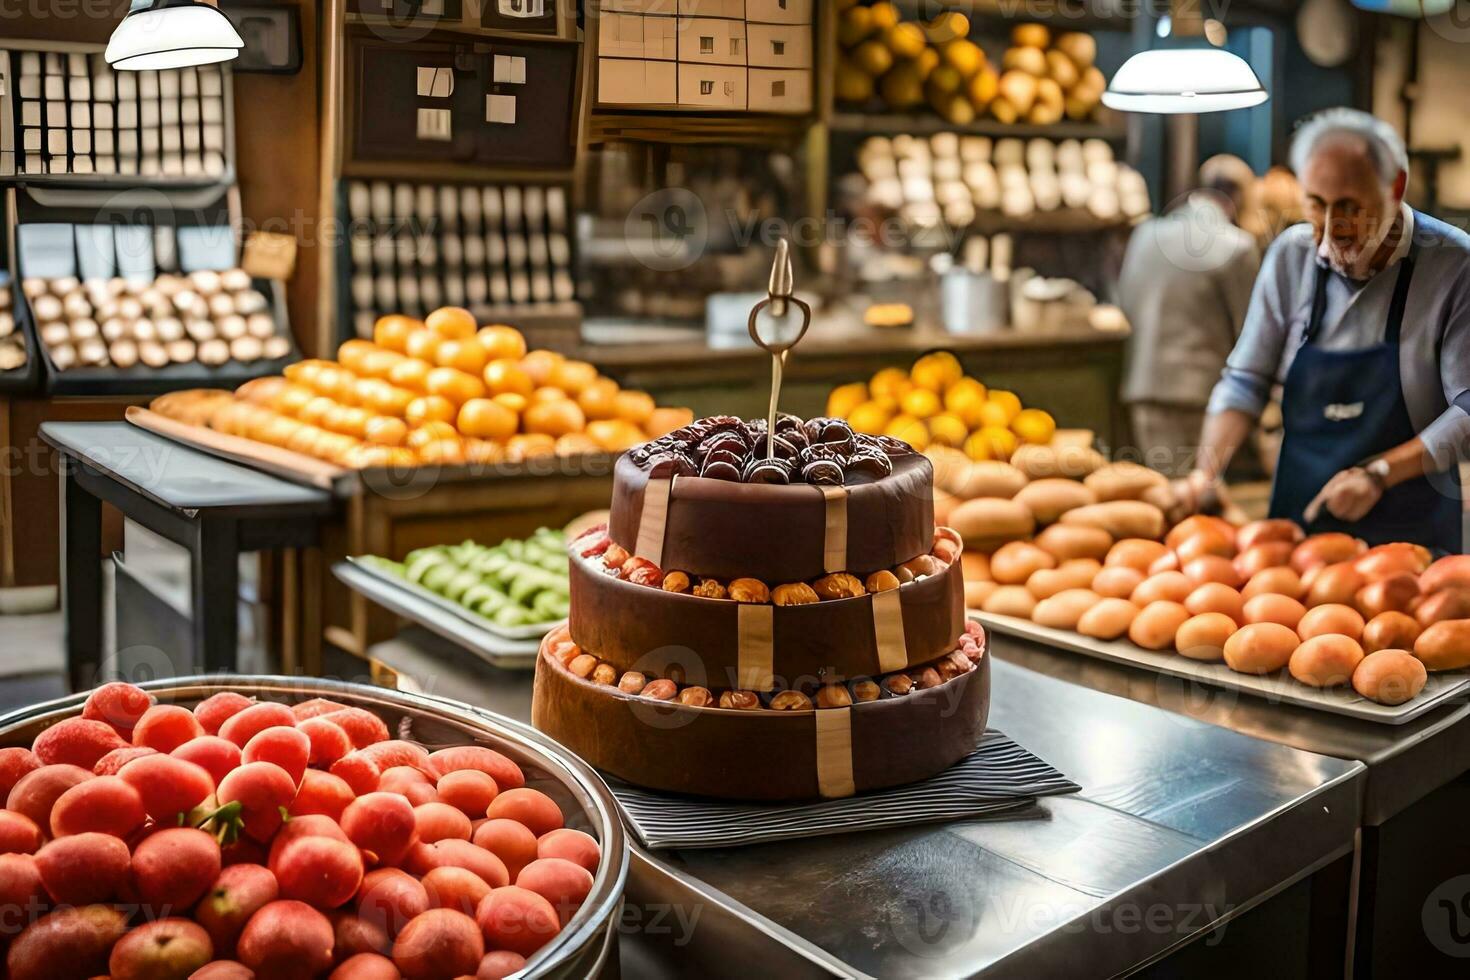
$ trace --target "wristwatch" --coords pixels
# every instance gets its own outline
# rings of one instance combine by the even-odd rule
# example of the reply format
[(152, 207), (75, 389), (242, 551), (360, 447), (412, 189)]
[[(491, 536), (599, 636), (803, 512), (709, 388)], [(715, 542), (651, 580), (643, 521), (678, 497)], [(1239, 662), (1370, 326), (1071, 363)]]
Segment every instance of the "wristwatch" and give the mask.
[(1390, 463), (1384, 458), (1380, 457), (1372, 460), (1363, 466), (1363, 470), (1376, 485), (1380, 491), (1386, 490), (1388, 486), (1388, 480), (1391, 470)]

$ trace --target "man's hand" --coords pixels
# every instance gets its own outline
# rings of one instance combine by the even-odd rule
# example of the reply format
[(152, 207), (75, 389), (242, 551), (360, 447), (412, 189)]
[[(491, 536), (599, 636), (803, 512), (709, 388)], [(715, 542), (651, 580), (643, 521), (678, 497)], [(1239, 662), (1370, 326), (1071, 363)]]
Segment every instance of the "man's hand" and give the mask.
[(1303, 516), (1308, 523), (1315, 521), (1324, 507), (1333, 517), (1346, 522), (1355, 522), (1363, 518), (1381, 499), (1383, 492), (1382, 484), (1361, 467), (1351, 467), (1334, 475), (1305, 509)]
[(1194, 470), (1184, 478), (1172, 481), (1164, 488), (1159, 488), (1160, 492), (1146, 494), (1144, 499), (1163, 510), (1171, 526), (1195, 513), (1217, 511), (1228, 504), (1223, 487), (1219, 481), (1200, 470)]

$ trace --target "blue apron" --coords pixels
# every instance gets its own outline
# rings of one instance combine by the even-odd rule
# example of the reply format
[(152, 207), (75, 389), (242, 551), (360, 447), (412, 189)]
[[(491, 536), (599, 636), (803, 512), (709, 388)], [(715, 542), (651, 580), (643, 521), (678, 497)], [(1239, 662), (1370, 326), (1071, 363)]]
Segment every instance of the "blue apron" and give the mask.
[(1438, 552), (1462, 550), (1462, 504), (1457, 467), (1433, 478), (1420, 477), (1387, 489), (1378, 503), (1357, 523), (1341, 522), (1322, 507), (1317, 520), (1309, 524), (1302, 517), (1306, 507), (1333, 476), (1418, 436), (1403, 397), (1400, 373), (1399, 336), (1418, 249), (1414, 247), (1401, 262), (1382, 342), (1363, 349), (1339, 351), (1321, 349), (1315, 342), (1322, 326), (1329, 271), (1318, 265), (1310, 318), (1285, 382), (1282, 406), (1284, 433), (1271, 499), (1270, 516), (1292, 518), (1312, 533), (1342, 531), (1358, 536), (1372, 545), (1395, 541), (1417, 542)]

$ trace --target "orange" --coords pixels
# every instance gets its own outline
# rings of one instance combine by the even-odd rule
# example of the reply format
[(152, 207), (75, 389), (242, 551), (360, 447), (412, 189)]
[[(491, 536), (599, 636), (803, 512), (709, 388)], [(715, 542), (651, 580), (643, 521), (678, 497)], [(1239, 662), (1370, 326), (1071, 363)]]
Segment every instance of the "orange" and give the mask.
[(388, 380), (396, 386), (415, 391), (425, 391), (427, 376), (432, 366), (423, 360), (412, 358), (406, 358), (389, 370)]
[(414, 332), (408, 338), (405, 350), (407, 356), (420, 359), (435, 364), (438, 349), (444, 341), (443, 337), (431, 330), (424, 329)]
[(656, 438), (689, 424), (693, 421), (693, 413), (691, 409), (674, 407), (657, 407), (644, 427), (646, 434), (651, 438)]
[(432, 420), (425, 423), (421, 426), (410, 431), (405, 441), (407, 447), (416, 450), (430, 442), (448, 439), (459, 439), (458, 432), (448, 421)]
[(315, 377), (313, 387), (319, 394), (329, 397), (343, 404), (354, 404), (356, 399), (355, 383), (357, 379), (352, 373), (341, 368), (333, 366), (322, 368)]
[(1032, 408), (1020, 411), (1011, 422), (1011, 429), (1024, 442), (1043, 445), (1050, 443), (1056, 432), (1056, 423), (1053, 417), (1044, 410)]
[(514, 462), (535, 456), (542, 456), (554, 454), (555, 450), (555, 440), (552, 436), (542, 433), (520, 434), (511, 437), (507, 444), (507, 459)]
[(301, 408), (297, 415), (298, 419), (302, 422), (315, 427), (323, 426), (328, 414), (339, 407), (338, 403), (329, 397), (319, 395), (313, 398)]
[(377, 346), (370, 341), (359, 339), (352, 339), (340, 344), (337, 353), (337, 360), (344, 367), (354, 372), (360, 372), (365, 359), (371, 354), (377, 351)]
[(937, 351), (922, 356), (914, 362), (910, 374), (911, 379), (915, 385), (936, 392), (943, 392), (951, 385), (960, 380), (963, 375), (963, 370), (959, 361), (953, 354), (946, 351)]
[(365, 355), (356, 371), (359, 375), (375, 378), (387, 379), (394, 367), (407, 359), (402, 354), (377, 348)]
[(283, 373), (288, 380), (310, 387), (316, 376), (322, 368), (332, 366), (332, 362), (319, 359), (308, 359), (288, 365), (284, 368)]
[(860, 405), (868, 400), (868, 388), (863, 382), (858, 382), (835, 387), (827, 398), (826, 413), (829, 417), (838, 418), (846, 418)]
[(911, 416), (905, 415), (900, 415), (893, 418), (886, 427), (884, 434), (897, 438), (907, 443), (917, 451), (921, 452), (930, 445), (928, 431), (923, 422)]
[(394, 453), (388, 446), (369, 443), (362, 443), (350, 449), (345, 458), (346, 465), (355, 469), (379, 468), (393, 465)]
[(487, 439), (507, 439), (516, 432), (518, 421), (516, 414), (491, 399), (476, 398), (466, 401), (460, 409), (456, 421), (457, 430), (465, 436)]
[(425, 325), (443, 338), (466, 339), (474, 336), (478, 325), (472, 313), (464, 308), (445, 306), (434, 311), (426, 318)]
[(616, 382), (607, 378), (599, 378), (582, 390), (577, 399), (587, 418), (597, 420), (614, 418), (617, 414), (617, 399), (620, 392)]
[(406, 419), (409, 424), (416, 426), (435, 421), (451, 423), (456, 415), (455, 405), (441, 396), (431, 394), (413, 400), (406, 408)]
[(463, 465), (466, 461), (466, 455), (462, 441), (458, 439), (449, 439), (431, 441), (418, 449), (418, 457), (421, 463), (426, 464), (451, 465)]
[(938, 395), (931, 389), (920, 387), (916, 387), (903, 395), (900, 401), (900, 405), (904, 413), (922, 419), (926, 419), (939, 413), (942, 408), (942, 404)]
[(961, 419), (954, 415), (946, 413), (942, 413), (933, 416), (928, 421), (928, 429), (932, 444), (954, 447), (962, 446), (969, 434), (969, 428)]
[(381, 347), (389, 351), (403, 352), (409, 335), (425, 326), (422, 322), (407, 316), (395, 314), (379, 318), (375, 324), (373, 332), (376, 343)]
[(535, 389), (528, 400), (532, 403), (567, 400), (569, 396), (563, 389), (551, 386), (543, 386)]
[(375, 413), (381, 415), (401, 417), (415, 394), (411, 391), (397, 387), (382, 379), (367, 379), (358, 383), (359, 402)]
[(491, 399), (519, 415), (522, 413), (530, 402), (526, 396), (518, 393), (507, 392), (495, 395)]
[(522, 358), (521, 365), (537, 387), (549, 384), (554, 370), (565, 358), (560, 353), (544, 350), (536, 350), (528, 353)]
[(325, 418), (324, 427), (332, 431), (358, 438), (363, 436), (367, 422), (372, 417), (370, 413), (360, 407), (352, 406), (338, 406), (333, 410), (328, 412)]
[(1022, 406), (1020, 398), (1011, 391), (993, 389), (988, 392), (987, 401), (993, 404), (997, 404), (1003, 407), (1007, 414), (1007, 424), (1021, 412)]
[(586, 422), (584, 412), (573, 402), (564, 398), (559, 400), (535, 402), (528, 407), (524, 415), (525, 430), (529, 433), (541, 433), (556, 437), (583, 430)]
[(570, 456), (601, 452), (604, 448), (587, 435), (583, 433), (572, 433), (563, 436), (556, 440), (554, 451), (558, 456)]
[(482, 397), (485, 393), (484, 385), (477, 376), (450, 367), (440, 367), (430, 371), (426, 379), (426, 388), (430, 395), (441, 396), (458, 405), (474, 398)]
[(980, 427), (999, 428), (1007, 428), (1013, 416), (1007, 405), (986, 399), (987, 401), (980, 405), (976, 416)]
[(523, 335), (514, 327), (503, 325), (489, 325), (478, 330), (477, 339), (486, 349), (491, 359), (500, 359), (504, 358), (519, 359), (527, 355), (527, 346)]
[(402, 419), (384, 416), (374, 416), (368, 420), (364, 428), (363, 435), (368, 442), (387, 447), (397, 447), (403, 444), (408, 435), (408, 426)]
[(875, 400), (862, 403), (853, 409), (847, 418), (856, 432), (872, 435), (882, 434), (894, 416), (894, 409), (891, 403)]
[(289, 383), (277, 392), (271, 403), (271, 407), (283, 414), (295, 416), (315, 395), (311, 389), (295, 383)]
[(901, 368), (884, 368), (873, 375), (869, 383), (870, 393), (874, 399), (880, 399), (887, 398), (896, 401), (912, 387), (912, 383), (906, 373)]
[(487, 388), (492, 395), (512, 393), (528, 397), (535, 388), (533, 381), (515, 358), (496, 358), (483, 367), (482, 376)]
[(619, 453), (638, 445), (644, 441), (644, 435), (636, 426), (626, 420), (617, 419), (613, 420), (598, 420), (587, 423), (587, 435), (599, 448), (612, 453)]
[(633, 390), (626, 390), (619, 393), (616, 398), (616, 408), (618, 417), (635, 425), (640, 426), (647, 422), (652, 415), (655, 405), (653, 398), (645, 392)]
[(598, 375), (596, 368), (586, 361), (564, 360), (553, 369), (549, 383), (572, 395), (578, 394), (597, 379)]
[(991, 459), (1007, 462), (1018, 446), (1018, 438), (1008, 429), (992, 426), (988, 426), (975, 431), (964, 444), (964, 450), (971, 459), (978, 460)]
[(259, 436), (260, 440), (279, 447), (285, 447), (292, 436), (302, 427), (302, 423), (294, 419), (281, 416), (277, 416), (263, 428)]
[(486, 465), (498, 463), (505, 459), (505, 448), (503, 444), (498, 442), (480, 439), (465, 439), (463, 442), (466, 461), (473, 464)]
[(441, 366), (452, 367), (465, 372), (478, 375), (483, 371), (489, 359), (485, 348), (472, 338), (467, 340), (447, 340), (441, 345), (436, 353), (436, 363)]

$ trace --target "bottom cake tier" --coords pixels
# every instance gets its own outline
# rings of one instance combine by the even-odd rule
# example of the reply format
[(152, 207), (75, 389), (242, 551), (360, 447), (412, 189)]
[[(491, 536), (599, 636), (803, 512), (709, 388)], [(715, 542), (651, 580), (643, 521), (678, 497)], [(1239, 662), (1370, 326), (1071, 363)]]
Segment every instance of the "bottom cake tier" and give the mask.
[(988, 714), (990, 675), (985, 633), (971, 621), (955, 650), (939, 660), (880, 678), (852, 680), (809, 693), (785, 692), (751, 698), (750, 692), (726, 692), (745, 696), (741, 706), (721, 707), (716, 695), (702, 688), (682, 688), (670, 678), (621, 677), (599, 682), (595, 655), (576, 646), (562, 628), (546, 636), (537, 659), (532, 724), (606, 774), (644, 788), (709, 797), (750, 801), (796, 801), (838, 797), (910, 783), (935, 775), (975, 750), (984, 731)]

